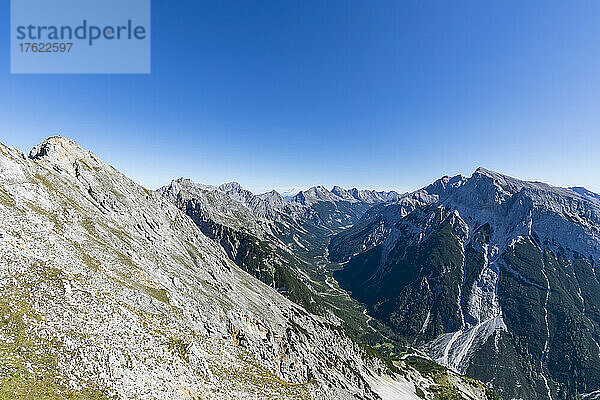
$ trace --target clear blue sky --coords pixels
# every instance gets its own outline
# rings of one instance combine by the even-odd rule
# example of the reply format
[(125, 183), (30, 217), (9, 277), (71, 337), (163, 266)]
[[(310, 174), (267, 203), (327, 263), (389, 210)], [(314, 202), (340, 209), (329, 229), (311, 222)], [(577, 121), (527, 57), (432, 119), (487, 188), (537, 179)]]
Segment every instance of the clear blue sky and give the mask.
[(292, 186), (334, 185), (412, 190), (446, 174), (470, 174), (479, 165), (523, 178), (542, 180), (558, 185), (582, 185), (600, 191), (600, 1), (527, 1), (334, 1), (288, 0), (259, 1), (152, 0), (152, 75), (9, 75), (9, 1), (1, 2), (0, 17), (6, 27), (0, 30), (0, 141), (26, 151), (46, 137), (57, 133), (71, 137), (147, 187), (154, 188), (182, 175), (210, 185), (235, 180), (255, 191)]

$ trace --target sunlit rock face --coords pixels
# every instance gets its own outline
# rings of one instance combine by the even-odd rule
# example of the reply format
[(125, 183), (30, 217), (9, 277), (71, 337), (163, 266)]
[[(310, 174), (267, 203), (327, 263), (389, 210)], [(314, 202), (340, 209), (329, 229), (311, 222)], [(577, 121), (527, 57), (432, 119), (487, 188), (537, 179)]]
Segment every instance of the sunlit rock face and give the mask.
[(537, 182), (526, 182), (480, 168), (470, 177), (444, 177), (423, 189), (400, 197), (396, 202), (376, 206), (367, 211), (361, 221), (333, 238), (329, 247), (331, 260), (344, 263), (344, 269), (335, 274), (340, 284), (366, 305), (370, 314), (382, 321), (441, 364), (489, 383), (505, 398), (570, 398), (600, 389), (600, 302), (597, 269), (600, 259), (600, 204), (594, 194), (581, 188), (564, 189)]

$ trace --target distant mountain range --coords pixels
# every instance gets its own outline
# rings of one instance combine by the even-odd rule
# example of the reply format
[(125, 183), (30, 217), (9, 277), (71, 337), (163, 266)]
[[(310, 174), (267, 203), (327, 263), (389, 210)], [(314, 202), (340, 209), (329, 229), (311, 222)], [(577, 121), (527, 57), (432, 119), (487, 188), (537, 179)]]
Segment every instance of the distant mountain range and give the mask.
[(33, 398), (171, 398), (460, 399), (600, 399), (600, 196), (581, 187), (560, 188), (537, 182), (527, 182), (479, 167), (470, 177), (447, 175), (412, 194), (317, 186), (285, 196), (275, 191), (256, 195), (234, 182), (210, 187), (180, 177), (154, 192), (144, 189), (68, 138), (53, 137), (36, 146), (28, 155), (0, 144), (0, 308), (0, 398), (10, 398), (17, 392)]
[(420, 357), (392, 360), (348, 335), (344, 320), (332, 312), (334, 303), (345, 307), (347, 321), (358, 315), (367, 320), (360, 307), (335, 287), (338, 299), (314, 288), (335, 284), (310, 281), (311, 268), (321, 267), (309, 246), (313, 240), (324, 253), (329, 235), (339, 230), (340, 207), (353, 208), (356, 203), (337, 202), (319, 210), (284, 200), (274, 193), (254, 196), (233, 183), (216, 188), (179, 180), (156, 193), (143, 188), (71, 140), (53, 136), (34, 148), (28, 155), (0, 143), (0, 398), (187, 399), (405, 399), (433, 398), (446, 393), (464, 398), (493, 399), (496, 393), (482, 384)]

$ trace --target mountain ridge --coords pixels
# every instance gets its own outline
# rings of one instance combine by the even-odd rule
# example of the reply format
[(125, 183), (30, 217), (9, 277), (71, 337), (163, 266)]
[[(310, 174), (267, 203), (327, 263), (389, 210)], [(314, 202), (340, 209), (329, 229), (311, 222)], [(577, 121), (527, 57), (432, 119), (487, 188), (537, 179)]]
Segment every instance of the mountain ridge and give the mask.
[[(506, 397), (536, 398), (536, 393), (547, 393), (550, 398), (565, 398), (587, 392), (587, 385), (597, 386), (595, 375), (589, 373), (581, 381), (574, 383), (562, 377), (582, 368), (597, 369), (600, 359), (583, 359), (582, 350), (576, 352), (578, 360), (568, 366), (557, 364), (560, 352), (570, 345), (561, 335), (572, 335), (587, 353), (597, 346), (600, 319), (588, 308), (597, 301), (595, 294), (585, 287), (597, 284), (596, 267), (600, 261), (600, 206), (572, 189), (555, 187), (544, 183), (523, 181), (479, 167), (470, 177), (443, 177), (430, 185), (402, 197), (395, 203), (379, 205), (369, 210), (358, 224), (333, 237), (329, 247), (331, 260), (344, 263), (344, 268), (335, 275), (343, 287), (368, 305), (369, 312), (390, 324), (440, 363), (488, 382), (492, 380), (505, 383), (495, 387)], [(532, 363), (534, 373), (523, 371), (517, 387), (501, 373), (484, 368), (481, 360), (518, 369), (515, 359), (541, 356), (540, 364)], [(564, 322), (565, 316), (582, 322), (592, 332), (583, 334)], [(526, 320), (539, 321), (539, 325), (522, 330)], [(499, 343), (506, 347), (504, 355), (497, 352)], [(490, 339), (496, 343), (496, 352), (488, 347)], [(529, 300), (540, 297), (541, 305)], [(584, 275), (593, 282), (579, 280)], [(520, 342), (524, 337), (530, 344)]]
[[(580, 254), (589, 254), (592, 260), (599, 260), (599, 212), (592, 193), (578, 189), (556, 187), (540, 182), (525, 181), (480, 167), (470, 176), (445, 176), (422, 188), (389, 201), (381, 201), (371, 204), (357, 200), (356, 192), (336, 186), (330, 191), (321, 185), (313, 187), (288, 200), (271, 193), (282, 204), (294, 204), (309, 214), (295, 213), (294, 222), (311, 220), (325, 228), (317, 237), (333, 235), (328, 247), (328, 259), (341, 264), (342, 270), (333, 273), (343, 288), (349, 290), (354, 298), (367, 304), (368, 323), (379, 321), (390, 325), (390, 317), (397, 318), (398, 309), (414, 307), (405, 302), (411, 297), (419, 299), (422, 293), (432, 292), (420, 301), (434, 308), (400, 317), (406, 327), (391, 322), (392, 330), (440, 363), (456, 371), (480, 378), (487, 382), (498, 381), (494, 387), (507, 397), (536, 398), (537, 394), (548, 392), (553, 399), (563, 393), (585, 393), (584, 386), (572, 386), (551, 376), (560, 368), (542, 361), (529, 372), (518, 370), (518, 360), (526, 354), (542, 354), (542, 358), (555, 357), (558, 346), (552, 341), (556, 330), (552, 308), (565, 307), (554, 298), (562, 298), (575, 319), (580, 317), (575, 310), (580, 300), (569, 295), (574, 290), (582, 298), (586, 297), (582, 282), (568, 282), (543, 264), (566, 263), (562, 257), (570, 253), (571, 264), (578, 263)], [(541, 326), (546, 326), (547, 342), (528, 346), (521, 345), (513, 311), (506, 303), (515, 290), (539, 290), (547, 299), (530, 319), (542, 318)], [(442, 251), (440, 262), (451, 262), (450, 273), (442, 272), (448, 267), (431, 265), (434, 277), (426, 276), (400, 298), (386, 298), (388, 292), (414, 274), (406, 264), (403, 275), (390, 279), (396, 264), (405, 257), (402, 253), (414, 248), (419, 252)], [(491, 339), (505, 347), (506, 354), (500, 362), (519, 371), (519, 381), (528, 383), (517, 386), (506, 376), (485, 368), (473, 369), (474, 359), (495, 355), (486, 347)], [(357, 264), (368, 265), (377, 259), (377, 268), (364, 277), (363, 288), (353, 286), (358, 273)], [(543, 263), (536, 267), (535, 257), (525, 264), (518, 264), (518, 254), (540, 252)], [(600, 340), (599, 334), (577, 336), (593, 346)], [(251, 195), (235, 198), (250, 205), (255, 201)], [(258, 217), (270, 223), (274, 220), (269, 213), (262, 213)], [(230, 185), (227, 190), (243, 191), (240, 185)], [(279, 207), (280, 217), (294, 214)], [(434, 321), (432, 311), (439, 308), (437, 316), (443, 320)], [(576, 274), (585, 274), (590, 265), (594, 276), (593, 263)], [(302, 248), (314, 246), (316, 242), (309, 240)], [(456, 281), (459, 287), (458, 294), (451, 291)], [(423, 261), (410, 258), (416, 267)], [(446, 297), (435, 297), (440, 290)], [(593, 386), (594, 376), (587, 376)], [(356, 211), (348, 208), (362, 205)], [(306, 266), (299, 268), (301, 276)], [(364, 298), (360, 291), (370, 294)]]
[[(51, 326), (33, 325), (50, 337), (62, 334), (79, 352), (83, 364), (61, 361), (72, 380), (75, 369), (88, 365), (76, 376), (93, 377), (99, 388), (126, 398), (143, 393), (159, 398), (179, 397), (176, 388), (179, 382), (193, 392), (203, 392), (213, 398), (221, 397), (219, 393), (231, 395), (264, 391), (265, 396), (270, 391), (284, 394), (286, 387), (267, 377), (277, 388), (254, 386), (240, 377), (231, 376), (229, 382), (217, 376), (218, 363), (225, 363), (235, 370), (250, 364), (242, 359), (244, 350), (264, 359), (260, 362), (291, 382), (309, 382), (313, 373), (304, 368), (288, 370), (287, 362), (276, 367), (278, 348), (287, 353), (286, 358), (300, 366), (308, 362), (310, 355), (294, 356), (297, 351), (280, 347), (284, 342), (300, 340), (295, 346), (311, 351), (301, 343), (303, 335), (287, 318), (305, 318), (303, 312), (270, 291), (226, 261), (208, 239), (199, 233), (190, 220), (167, 202), (138, 186), (69, 140), (53, 138), (32, 155), (35, 165), (23, 157), (2, 157), (3, 189), (11, 199), (19, 199), (22, 192), (22, 181), (39, 174), (40, 184), (32, 183), (41, 197), (34, 198), (33, 209), (23, 210), (31, 221), (42, 217), (42, 225), (29, 223), (31, 237), (38, 237), (37, 229), (52, 238), (54, 254), (61, 248), (75, 257), (60, 256), (55, 262), (42, 254), (37, 256), (61, 272), (70, 258), (66, 274), (76, 274), (78, 269), (94, 279), (65, 278), (61, 281), (47, 281), (65, 288), (38, 306), (40, 315), (50, 315), (46, 307), (73, 304), (69, 312), (83, 313), (102, 328), (101, 313), (94, 311), (105, 304), (116, 303), (107, 323), (112, 326), (125, 318), (125, 322), (111, 333), (103, 330), (93, 333), (88, 330), (95, 325), (67, 324), (59, 331)], [(145, 352), (147, 357), (171, 358), (180, 372), (171, 378), (174, 385), (162, 387), (168, 380), (163, 376), (167, 370), (153, 362), (141, 360)], [(157, 326), (163, 314), (170, 322), (180, 326), (179, 330), (168, 329), (159, 334), (149, 334), (139, 319)], [(25, 232), (29, 231), (21, 215), (8, 213), (4, 207), (3, 218)], [(143, 340), (155, 347), (150, 349), (138, 338), (119, 345), (118, 340), (127, 336), (130, 328), (145, 332)], [(85, 310), (78, 305), (84, 292), (97, 293), (102, 292), (102, 302), (89, 297)], [(341, 385), (337, 395), (344, 397), (354, 389), (368, 397), (376, 396), (360, 384), (347, 392)], [(92, 369), (86, 369), (105, 362), (111, 367), (111, 375), (104, 378)], [(20, 242), (43, 249), (47, 244), (43, 241), (33, 242), (24, 238)], [(69, 328), (88, 333), (88, 339), (81, 339), (68, 332)], [(130, 357), (138, 370), (117, 366)], [(160, 258), (164, 266), (156, 265), (152, 254), (168, 254), (173, 255)], [(53, 212), (56, 224), (47, 224), (45, 214)], [(69, 222), (79, 215), (84, 216), (79, 227)], [(312, 330), (309, 322), (297, 320), (305, 330)], [(4, 261), (22, 259), (15, 253), (10, 257), (2, 257)], [(91, 250), (102, 244), (113, 251)], [(134, 312), (130, 318), (126, 311), (121, 312), (119, 304)], [(66, 239), (56, 236), (53, 229), (61, 229)], [(105, 273), (114, 277), (114, 281), (99, 279)], [(191, 319), (177, 317), (178, 312), (189, 313)], [(309, 385), (297, 387), (299, 392), (312, 390)], [(87, 239), (80, 245), (71, 244), (67, 238), (77, 244), (80, 236)], [(88, 348), (102, 350), (96, 355), (86, 352)], [(353, 351), (354, 345), (347, 343), (343, 351)], [(98, 340), (106, 341), (112, 345), (105, 349)], [(214, 351), (218, 359), (210, 358), (206, 351)], [(23, 295), (23, 291), (14, 291), (12, 296)], [(146, 381), (154, 383), (148, 388), (144, 389)], [(109, 291), (101, 288), (111, 282)], [(193, 284), (199, 278), (205, 283)], [(13, 185), (9, 179), (14, 176), (16, 180)], [(17, 270), (13, 262), (9, 270)], [(286, 334), (286, 325), (293, 330)], [(69, 208), (73, 214), (63, 214)], [(128, 210), (138, 210), (131, 216)], [(13, 234), (4, 237), (12, 241)], [(176, 343), (187, 343), (177, 348)], [(67, 318), (65, 322), (79, 319)], [(180, 334), (188, 331), (194, 335)], [(176, 230), (168, 226), (175, 224)]]
[[(143, 188), (68, 138), (51, 137), (34, 148), (28, 158), (23, 152), (0, 144), (0, 310), (0, 372), (0, 397), (99, 398), (222, 398), (392, 398), (401, 396), (418, 400), (417, 392), (432, 398), (436, 390), (476, 391), (478, 398), (490, 398), (485, 388), (450, 372), (433, 375), (406, 362), (389, 363), (371, 354), (322, 317), (311, 314), (237, 267), (215, 243), (200, 231), (191, 219), (164, 197)], [(441, 386), (438, 376), (455, 382)]]

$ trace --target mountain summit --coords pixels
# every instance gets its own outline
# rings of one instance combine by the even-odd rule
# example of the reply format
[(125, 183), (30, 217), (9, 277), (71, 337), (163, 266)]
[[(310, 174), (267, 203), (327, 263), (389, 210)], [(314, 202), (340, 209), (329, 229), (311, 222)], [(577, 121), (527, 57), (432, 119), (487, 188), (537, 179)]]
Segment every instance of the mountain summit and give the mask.
[(367, 306), (368, 312), (443, 365), (490, 383), (505, 398), (540, 399), (568, 399), (600, 389), (600, 285), (597, 270), (600, 260), (600, 204), (586, 191), (554, 187), (545, 183), (524, 181), (479, 167), (471, 177), (444, 177), (422, 189), (400, 197), (397, 202), (379, 205), (369, 210), (359, 223), (332, 238), (329, 248), (330, 260), (344, 263), (344, 269), (334, 274), (341, 285)]

